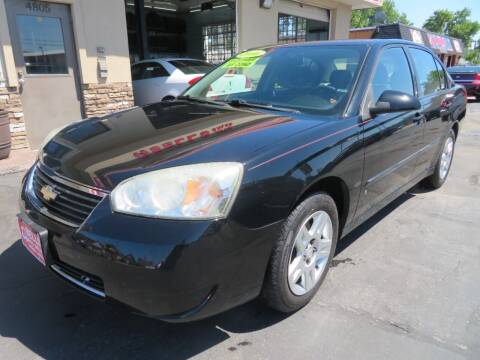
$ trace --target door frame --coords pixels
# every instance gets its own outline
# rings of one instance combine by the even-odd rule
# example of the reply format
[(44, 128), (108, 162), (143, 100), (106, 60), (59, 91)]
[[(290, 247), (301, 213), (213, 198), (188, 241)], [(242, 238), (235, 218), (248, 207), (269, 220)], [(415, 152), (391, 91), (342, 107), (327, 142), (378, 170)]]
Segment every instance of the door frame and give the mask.
[[(52, 6), (52, 10), (46, 11), (30, 11), (27, 6), (31, 1), (27, 0), (20, 2), (13, 0), (0, 0), (4, 2), (8, 21), (7, 25), (9, 32), (11, 53), (15, 72), (16, 88), (22, 102), (23, 121), (26, 129), (27, 141), (31, 147), (35, 148), (40, 144), (39, 140), (43, 135), (36, 123), (32, 108), (28, 104), (31, 94), (24, 94), (22, 78), (27, 82), (27, 87), (29, 81), (35, 81), (35, 87), (38, 91), (39, 81), (55, 81), (55, 79), (65, 79), (69, 84), (63, 88), (68, 92), (68, 104), (64, 109), (67, 113), (66, 122), (80, 119), (85, 117), (85, 109), (83, 103), (83, 94), (81, 84), (81, 74), (79, 64), (78, 50), (73, 20), (72, 4), (59, 1), (33, 1), (31, 2)], [(61, 37), (65, 54), (66, 73), (55, 73), (51, 74), (45, 73), (36, 74), (28, 73), (18, 19), (19, 15), (57, 19), (60, 23)], [(55, 93), (60, 94), (59, 89), (45, 100), (55, 102)], [(39, 116), (44, 120), (48, 118), (44, 108)], [(52, 128), (58, 127), (55, 121), (46, 125)], [(60, 119), (62, 116), (54, 116), (53, 119)], [(58, 84), (63, 87), (66, 83), (62, 81), (64, 85)], [(57, 111), (62, 111), (61, 106)]]

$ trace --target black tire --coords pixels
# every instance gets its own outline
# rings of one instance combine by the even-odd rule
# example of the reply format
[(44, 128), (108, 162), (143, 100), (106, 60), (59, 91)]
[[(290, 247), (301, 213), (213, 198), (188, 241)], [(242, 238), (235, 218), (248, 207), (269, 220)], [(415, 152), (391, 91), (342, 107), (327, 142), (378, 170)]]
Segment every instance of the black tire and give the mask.
[[(455, 132), (451, 128), (449, 133), (444, 142), (442, 146), (441, 151), (435, 166), (433, 174), (426, 178), (425, 177), (424, 184), (431, 189), (437, 189), (442, 187), (448, 177), (455, 150), (455, 143), (456, 139)], [(442, 179), (441, 172), (441, 167), (442, 153), (446, 143), (449, 139), (453, 139), (453, 147), (452, 160), (449, 165), (446, 175)]]
[[(327, 274), (332, 259), (334, 255), (338, 237), (339, 225), (338, 213), (336, 205), (333, 199), (327, 193), (316, 193), (303, 201), (295, 208), (286, 220), (283, 226), (278, 240), (274, 245), (262, 292), (262, 297), (268, 306), (278, 311), (288, 313), (296, 311), (306, 305), (314, 296), (323, 282)], [(302, 225), (308, 218), (311, 215), (320, 210), (324, 211), (330, 216), (333, 232), (331, 250), (325, 267), (323, 273), (314, 287), (302, 296), (296, 295), (292, 292), (288, 283), (288, 269), (294, 244), (295, 236)]]

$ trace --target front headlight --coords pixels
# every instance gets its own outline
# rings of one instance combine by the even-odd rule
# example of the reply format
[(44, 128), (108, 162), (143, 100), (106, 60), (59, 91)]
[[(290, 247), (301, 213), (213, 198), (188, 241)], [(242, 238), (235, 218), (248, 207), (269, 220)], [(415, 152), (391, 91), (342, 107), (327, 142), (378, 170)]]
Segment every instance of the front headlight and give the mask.
[(111, 193), (111, 203), (114, 211), (135, 215), (174, 219), (213, 219), (226, 217), (236, 197), (243, 173), (243, 165), (239, 163), (227, 162), (207, 163), (189, 165), (159, 170), (132, 177), (120, 183)]

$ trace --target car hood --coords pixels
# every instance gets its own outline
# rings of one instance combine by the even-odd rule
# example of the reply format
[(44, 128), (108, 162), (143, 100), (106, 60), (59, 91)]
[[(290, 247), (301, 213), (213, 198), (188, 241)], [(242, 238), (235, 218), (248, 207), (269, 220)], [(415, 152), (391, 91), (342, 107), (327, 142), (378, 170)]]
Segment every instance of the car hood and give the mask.
[(180, 101), (164, 102), (136, 108), (99, 118), (93, 118), (75, 123), (65, 128), (49, 141), (40, 153), (40, 161), (58, 174), (87, 185), (110, 191), (116, 184), (129, 177), (152, 170), (175, 166), (202, 162), (231, 161), (246, 163), (266, 149), (272, 148), (293, 135), (326, 122), (317, 117), (313, 120), (301, 115), (287, 113), (261, 112), (243, 108), (239, 109), (226, 106)]

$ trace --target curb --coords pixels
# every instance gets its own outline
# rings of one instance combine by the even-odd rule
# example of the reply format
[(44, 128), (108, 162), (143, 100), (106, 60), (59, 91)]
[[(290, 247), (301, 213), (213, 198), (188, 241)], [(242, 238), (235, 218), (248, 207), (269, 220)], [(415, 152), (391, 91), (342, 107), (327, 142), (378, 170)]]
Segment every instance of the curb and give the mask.
[(27, 171), (33, 164), (29, 165), (26, 165), (14, 167), (6, 169), (0, 171), (0, 177), (3, 176), (18, 173)]

